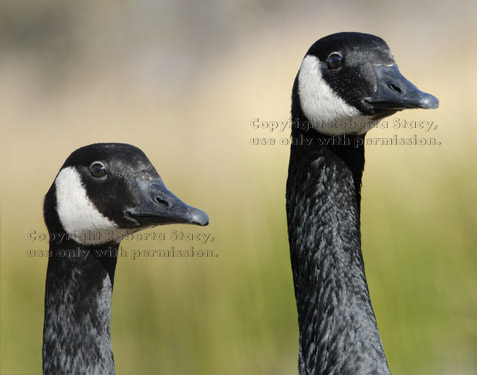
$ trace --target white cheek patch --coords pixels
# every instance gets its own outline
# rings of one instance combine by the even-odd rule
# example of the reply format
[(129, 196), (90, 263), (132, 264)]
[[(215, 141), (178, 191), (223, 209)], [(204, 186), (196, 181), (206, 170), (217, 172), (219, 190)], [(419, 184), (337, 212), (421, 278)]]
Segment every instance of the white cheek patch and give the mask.
[(128, 234), (128, 230), (118, 228), (114, 222), (102, 215), (88, 197), (85, 188), (82, 183), (79, 173), (72, 167), (68, 167), (60, 171), (55, 181), (57, 204), (57, 210), (60, 221), (63, 227), (70, 238), (81, 244), (88, 245), (93, 245), (105, 243), (111, 241), (120, 242), (119, 239)]
[(305, 115), (317, 131), (330, 135), (365, 133), (369, 128), (363, 129), (363, 122), (369, 121), (368, 117), (363, 116), (358, 109), (348, 104), (334, 92), (323, 78), (320, 68), (320, 64), (318, 58), (314, 56), (306, 56), (303, 61), (299, 72), (298, 81), (298, 90), (301, 106)]

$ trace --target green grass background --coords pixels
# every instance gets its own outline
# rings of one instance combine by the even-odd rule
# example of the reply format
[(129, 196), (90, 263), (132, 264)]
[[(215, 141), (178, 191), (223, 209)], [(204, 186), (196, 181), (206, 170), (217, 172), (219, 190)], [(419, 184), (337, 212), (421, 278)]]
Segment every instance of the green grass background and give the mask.
[(251, 118), (280, 121), (289, 119), (291, 85), (305, 51), (316, 39), (333, 32), (349, 30), (373, 33), (387, 40), (403, 74), (420, 88), (440, 98), (438, 111), (406, 111), (393, 117), (410, 121), (434, 121), (439, 127), (431, 133), (409, 129), (374, 129), (368, 137), (430, 135), (442, 142), (440, 146), (367, 146), (362, 202), (362, 244), (371, 296), (392, 374), (477, 374), (477, 337), (476, 166), (477, 6), (470, 0), (453, 5), (449, 2), (326, 2), (216, 1), (178, 3), (142, 1), (132, 2), (0, 1), (0, 29), (1, 219), (0, 374), (40, 374), (44, 283), (47, 260), (27, 257), (27, 249), (47, 249), (47, 242), (27, 240), (28, 231), (47, 232), (42, 219), (42, 200), (65, 158), (76, 148), (93, 142), (114, 141), (131, 143), (141, 148), (155, 165), (168, 187), (186, 202), (207, 211), (211, 219), (209, 227), (170, 226), (156, 229), (167, 234), (172, 230), (213, 233), (215, 241), (206, 245), (181, 241), (140, 241), (123, 243), (124, 250), (193, 247), (213, 250), (219, 256), (212, 259), (120, 259), (117, 266), (112, 311), (112, 334), (117, 374), (296, 374), (298, 331), (287, 240), (284, 195), (289, 149), (285, 146), (251, 146), (250, 137), (289, 138), (289, 130), (279, 134), (250, 128)]

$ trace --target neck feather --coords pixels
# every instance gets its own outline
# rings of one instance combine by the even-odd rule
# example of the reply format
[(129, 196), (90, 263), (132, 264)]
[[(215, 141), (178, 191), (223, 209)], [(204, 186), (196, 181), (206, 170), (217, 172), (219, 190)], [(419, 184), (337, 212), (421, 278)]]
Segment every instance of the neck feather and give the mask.
[[(364, 146), (355, 148), (352, 138), (350, 144), (324, 145), (314, 139), (309, 146), (293, 145), (291, 152), (286, 194), (288, 229), (300, 334), (300, 356), (299, 360), (300, 374), (389, 374), (388, 368), (369, 295), (361, 250), (360, 225), (360, 193), (361, 177), (364, 165)], [(313, 130), (305, 131), (293, 129), (292, 138), (303, 136), (315, 138), (326, 138)], [(295, 112), (293, 118), (302, 114)], [(341, 140), (347, 139), (341, 135)]]
[(69, 240), (60, 244), (50, 243), (50, 256), (46, 280), (44, 333), (43, 340), (43, 370), (45, 374), (75, 374), (79, 373), (98, 374), (111, 374), (115, 373), (110, 333), (111, 301), (118, 244), (112, 243), (89, 247), (82, 246), (73, 241)]

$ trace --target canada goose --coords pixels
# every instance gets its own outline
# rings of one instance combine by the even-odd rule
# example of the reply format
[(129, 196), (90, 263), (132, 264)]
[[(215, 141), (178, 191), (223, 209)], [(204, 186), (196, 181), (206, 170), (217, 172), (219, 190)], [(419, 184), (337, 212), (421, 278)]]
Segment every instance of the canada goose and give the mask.
[(184, 223), (207, 226), (209, 220), (207, 214), (182, 202), (168, 190), (153, 166), (141, 150), (128, 144), (105, 143), (86, 146), (73, 152), (64, 163), (45, 197), (44, 206), (44, 218), (51, 238), (67, 238), (63, 241), (50, 241), (50, 252), (46, 280), (43, 344), (43, 373), (48, 374), (115, 374), (110, 332), (111, 300), (119, 242), (125, 235), (161, 224)]
[[(338, 33), (320, 39), (311, 46), (304, 58), (294, 83), (292, 94), (292, 142), (286, 193), (286, 202), (289, 242), (299, 325), (299, 374), (353, 374), (390, 374), (369, 295), (361, 250), (360, 219), (360, 198), (361, 180), (364, 163), (364, 139), (367, 131), (381, 119), (403, 109), (416, 108), (438, 108), (438, 98), (420, 91), (401, 75), (386, 43), (380, 37), (359, 33)], [(307, 137), (309, 143), (299, 142)]]

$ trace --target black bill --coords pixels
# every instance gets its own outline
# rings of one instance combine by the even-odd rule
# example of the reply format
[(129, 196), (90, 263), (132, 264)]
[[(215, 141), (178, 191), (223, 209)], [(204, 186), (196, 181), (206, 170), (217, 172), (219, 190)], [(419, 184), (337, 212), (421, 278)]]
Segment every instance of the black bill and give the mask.
[(439, 100), (432, 95), (421, 91), (403, 76), (396, 65), (375, 65), (374, 69), (377, 79), (377, 88), (375, 92), (372, 96), (365, 99), (375, 110), (384, 110), (395, 111), (414, 108), (431, 109), (436, 109), (439, 105)]
[(167, 189), (162, 180), (147, 180), (136, 178), (140, 194), (140, 205), (128, 210), (128, 214), (136, 220), (140, 225), (154, 225), (180, 223), (206, 226), (209, 222), (208, 215), (203, 211), (188, 205), (183, 202)]

